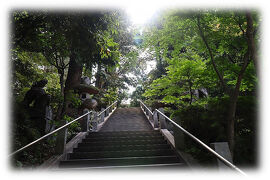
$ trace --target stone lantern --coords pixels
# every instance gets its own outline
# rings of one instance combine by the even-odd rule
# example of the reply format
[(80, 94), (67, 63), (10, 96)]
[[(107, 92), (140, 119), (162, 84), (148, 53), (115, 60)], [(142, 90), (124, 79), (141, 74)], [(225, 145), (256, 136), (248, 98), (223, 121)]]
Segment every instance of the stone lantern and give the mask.
[[(82, 110), (82, 114), (84, 114), (90, 111), (95, 109), (98, 104), (96, 100), (92, 98), (92, 96), (91, 95), (100, 93), (99, 92), (99, 90), (95, 87), (91, 85), (90, 84), (90, 78), (86, 76), (85, 76), (81, 78), (81, 82), (76, 88), (76, 90), (78, 90), (81, 101), (82, 99), (82, 104), (80, 109)], [(88, 121), (84, 120), (82, 121), (80, 121), (83, 131), (87, 131), (88, 129), (88, 124), (84, 124)], [(90, 119), (90, 115), (86, 117), (86, 118)]]

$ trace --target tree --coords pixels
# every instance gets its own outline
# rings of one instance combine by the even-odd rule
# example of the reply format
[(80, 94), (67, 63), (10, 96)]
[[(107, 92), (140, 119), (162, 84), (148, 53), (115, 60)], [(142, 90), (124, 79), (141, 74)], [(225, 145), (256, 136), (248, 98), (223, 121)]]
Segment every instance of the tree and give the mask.
[[(99, 64), (101, 73), (110, 78), (103, 79), (104, 89), (104, 96), (110, 99), (117, 97), (118, 92), (124, 87), (122, 81), (128, 81), (128, 79), (118, 77), (116, 71), (116, 66), (120, 60), (121, 55), (120, 50), (119, 43), (128, 44), (128, 33), (125, 33), (125, 26), (120, 22), (122, 14), (114, 11), (85, 13), (79, 13), (75, 12), (67, 13), (40, 12), (26, 11), (14, 11), (12, 21), (14, 29), (12, 36), (13, 50), (15, 59), (17, 64), (22, 64), (22, 58), (17, 58), (16, 56), (26, 55), (26, 59), (31, 58), (35, 56), (35, 62), (31, 62), (30, 65), (36, 65), (38, 70), (49, 67), (53, 69), (53, 74), (49, 75), (55, 75), (55, 66), (58, 74), (56, 77), (60, 80), (52, 79), (48, 79), (54, 83), (54, 87), (49, 90), (60, 89), (59, 94), (53, 98), (59, 100), (58, 110), (55, 116), (58, 121), (65, 119), (66, 120), (71, 118), (66, 116), (66, 111), (71, 103), (77, 85), (81, 82), (81, 77), (84, 69), (91, 68)], [(19, 83), (23, 82), (23, 85), (18, 84), (18, 93), (22, 93), (22, 89), (26, 85), (30, 85), (27, 81), (27, 76), (20, 79)], [(115, 77), (117, 81), (112, 88), (109, 79)], [(27, 65), (27, 70), (22, 69), (24, 76), (30, 68)], [(34, 71), (34, 80), (40, 77), (40, 75), (36, 76)], [(121, 65), (118, 72), (126, 73), (121, 70)], [(127, 35), (126, 39), (120, 36)], [(36, 58), (42, 58), (42, 62)], [(15, 66), (17, 71), (19, 66)], [(46, 64), (45, 68), (42, 63)], [(15, 78), (19, 77), (19, 73)], [(58, 122), (57, 125), (62, 125)], [(68, 68), (67, 72), (64, 71)]]
[(203, 88), (205, 84), (209, 81), (208, 77), (206, 73), (206, 65), (198, 55), (184, 54), (186, 55), (180, 56), (178, 60), (175, 58), (168, 61), (170, 65), (166, 68), (167, 70), (167, 76), (164, 76), (153, 81), (151, 85), (152, 89), (147, 90), (144, 96), (162, 95), (162, 101), (166, 103), (177, 105), (181, 105), (187, 101), (191, 105), (195, 98), (193, 95), (195, 90), (198, 89)]
[[(235, 15), (234, 13), (231, 15), (222, 15), (218, 14), (213, 17), (212, 21), (216, 20), (216, 24), (207, 24), (207, 27), (220, 26), (216, 28), (216, 32), (209, 30), (210, 28), (206, 30), (205, 25), (203, 30), (201, 22), (202, 17), (197, 16), (197, 24), (200, 35), (208, 51), (213, 67), (226, 94), (230, 95), (230, 101), (227, 118), (227, 135), (232, 155), (233, 155), (234, 147), (235, 118), (236, 106), (239, 94), (242, 81), (247, 68), (251, 60), (255, 61), (254, 57), (256, 57), (254, 50), (254, 40), (253, 36), (254, 32), (253, 29), (252, 18), (249, 12), (247, 12), (247, 27), (243, 29), (244, 20), (243, 20), (245, 16), (242, 14)], [(215, 61), (217, 54), (222, 55), (226, 55), (234, 67), (236, 68), (234, 80), (235, 78), (236, 82), (233, 86), (228, 86), (224, 79), (224, 70), (220, 70), (217, 66)], [(210, 41), (215, 43), (219, 43), (219, 45), (215, 47), (214, 45), (210, 46), (207, 39), (213, 37), (218, 37), (218, 42), (215, 42), (212, 38)], [(206, 38), (204, 30), (208, 33), (213, 35), (211, 37)], [(209, 14), (205, 15), (204, 24), (209, 18)], [(213, 48), (216, 54), (216, 56), (213, 52)], [(230, 27), (230, 30), (227, 28)]]
[[(252, 94), (255, 90), (257, 79), (254, 66), (250, 62), (255, 60), (257, 63), (256, 47), (256, 43), (258, 36), (255, 31), (258, 25), (256, 13), (244, 12), (230, 12), (211, 11), (189, 12), (170, 11), (163, 13), (155, 26), (151, 26), (147, 31), (146, 42), (150, 42), (146, 45), (158, 45), (159, 50), (155, 52), (167, 61), (169, 66), (165, 65), (166, 73), (160, 78), (154, 80), (145, 94), (149, 98), (161, 98), (163, 102), (169, 103), (173, 105), (180, 104), (181, 95), (185, 94), (187, 96), (186, 92), (192, 92), (193, 86), (197, 84), (198, 88), (203, 87), (208, 89), (210, 96), (229, 96), (230, 100), (227, 110), (227, 136), (232, 154), (234, 150), (235, 115), (237, 102), (239, 94), (247, 93)], [(198, 58), (204, 64), (196, 67), (205, 67), (204, 73), (195, 67), (194, 61), (198, 63)], [(189, 104), (192, 104), (192, 93), (189, 93)], [(189, 57), (184, 61), (183, 56)], [(199, 78), (195, 81), (197, 73)], [(192, 51), (194, 55), (189, 55)]]

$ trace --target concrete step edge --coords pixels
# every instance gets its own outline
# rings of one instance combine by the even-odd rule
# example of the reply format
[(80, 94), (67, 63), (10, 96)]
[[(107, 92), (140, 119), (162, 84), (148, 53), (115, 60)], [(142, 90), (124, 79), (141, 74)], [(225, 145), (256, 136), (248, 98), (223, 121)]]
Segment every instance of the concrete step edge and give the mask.
[(160, 139), (144, 139), (146, 140), (142, 139), (129, 141), (121, 139), (122, 140), (116, 141), (118, 140), (114, 141), (92, 141), (85, 139), (83, 139), (82, 143), (86, 142), (89, 143), (101, 143), (108, 142), (112, 142), (117, 143), (115, 142), (124, 143), (137, 143), (135, 142), (139, 143), (144, 142), (152, 144), (150, 143), (153, 142), (158, 141), (162, 141), (166, 142), (166, 140), (162, 138), (158, 138)]
[[(152, 144), (148, 145), (150, 144), (144, 145), (138, 145), (134, 144), (136, 145), (129, 144), (125, 145), (124, 143), (124, 145), (120, 145), (116, 144), (115, 145), (109, 144), (105, 144), (101, 146), (97, 146), (93, 147), (89, 146), (90, 147), (86, 146), (83, 146), (79, 147), (79, 146), (75, 149), (80, 148), (102, 148), (100, 147), (105, 148), (128, 148), (126, 147), (130, 148), (135, 146), (136, 147), (146, 147), (161, 146), (166, 146), (170, 147), (170, 145), (166, 143), (161, 143), (163, 144), (158, 143), (160, 144)], [(88, 143), (78, 143), (80, 144), (91, 145)]]
[(113, 139), (122, 138), (124, 139), (125, 138), (129, 138), (133, 139), (138, 138), (163, 138), (163, 137), (162, 135), (158, 135), (144, 136), (139, 135), (137, 136), (93, 136), (89, 137), (91, 136), (86, 136), (85, 139), (107, 139), (105, 138), (109, 139)]
[(68, 159), (80, 159), (89, 158), (87, 159), (93, 158), (97, 158), (118, 157), (140, 157), (155, 156), (174, 155), (175, 155), (175, 152), (171, 149), (160, 149), (156, 150), (152, 149), (153, 150), (133, 150), (115, 151), (103, 151), (85, 152), (76, 152), (70, 153), (67, 155)]
[(183, 163), (168, 163), (166, 164), (152, 164), (136, 165), (130, 165), (120, 166), (122, 165), (118, 166), (105, 166), (89, 167), (68, 167), (64, 168), (66, 167), (61, 167), (62, 170), (63, 168), (63, 170), (67, 168), (70, 170), (74, 169), (75, 170), (79, 170), (96, 169), (102, 169), (119, 168), (130, 168), (147, 167), (158, 167), (175, 166), (185, 166), (185, 164)]
[[(110, 153), (115, 152), (115, 153), (128, 152), (153, 152), (162, 151), (166, 150), (174, 152), (173, 149), (153, 149), (149, 150), (128, 150), (114, 151), (104, 151), (90, 152), (72, 152), (75, 153), (108, 153), (106, 152)], [(67, 154), (71, 154), (73, 153), (69, 153)]]
[(115, 160), (124, 160), (137, 159), (135, 160), (144, 159), (151, 159), (158, 158), (156, 159), (165, 158), (175, 158), (179, 159), (176, 155), (172, 155), (170, 156), (155, 156), (139, 157), (128, 157), (112, 158), (104, 158), (88, 159), (71, 159), (63, 161), (61, 162), (69, 162), (84, 161), (100, 161)]

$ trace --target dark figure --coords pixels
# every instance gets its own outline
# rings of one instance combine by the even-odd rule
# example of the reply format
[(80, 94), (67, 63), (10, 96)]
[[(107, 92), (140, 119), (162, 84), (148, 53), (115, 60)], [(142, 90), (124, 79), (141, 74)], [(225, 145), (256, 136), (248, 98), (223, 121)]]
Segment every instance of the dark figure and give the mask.
[[(24, 98), (23, 103), (30, 115), (30, 119), (33, 121), (34, 121), (35, 126), (38, 128), (41, 134), (41, 135), (45, 133), (46, 121), (45, 117), (46, 113), (46, 106), (49, 106), (50, 101), (50, 97), (45, 91), (43, 88), (44, 88), (48, 81), (45, 79), (34, 83), (31, 88), (26, 94)], [(31, 107), (30, 105), (33, 103), (33, 104)]]
[(26, 94), (24, 98), (24, 105), (28, 108), (33, 101), (35, 101), (34, 107), (37, 106), (36, 103), (41, 103), (37, 101), (36, 100), (41, 96), (47, 95), (46, 94), (46, 93), (44, 89), (43, 89), (47, 83), (48, 81), (45, 79), (34, 83), (33, 84), (31, 88)]

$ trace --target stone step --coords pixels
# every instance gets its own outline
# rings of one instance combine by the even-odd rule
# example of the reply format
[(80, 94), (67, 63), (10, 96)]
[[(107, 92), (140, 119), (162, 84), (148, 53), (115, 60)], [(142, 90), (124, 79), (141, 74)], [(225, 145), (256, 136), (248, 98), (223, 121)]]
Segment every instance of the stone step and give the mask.
[(88, 133), (86, 137), (88, 138), (89, 137), (98, 137), (102, 136), (109, 137), (107, 136), (113, 137), (130, 136), (134, 136), (141, 135), (139, 136), (154, 135), (161, 135), (159, 131), (155, 130), (151, 131), (119, 131), (103, 132), (92, 132)]
[(137, 150), (145, 150), (162, 149), (171, 149), (170, 145), (166, 144), (154, 144), (148, 145), (150, 144), (136, 145), (108, 145), (104, 144), (100, 146), (88, 146), (88, 144), (83, 144), (79, 143), (78, 148), (74, 148), (73, 151), (74, 152), (90, 152), (107, 151), (120, 151)]
[(162, 144), (167, 143), (163, 138), (161, 139), (154, 139), (136, 140), (131, 140), (129, 141), (128, 139), (124, 140), (110, 141), (92, 141), (87, 139), (83, 139), (82, 141), (83, 142), (78, 144), (78, 147), (83, 146), (90, 146), (88, 147), (95, 146), (101, 146), (105, 144), (108, 145), (141, 145), (150, 144), (148, 145), (155, 144)]
[(152, 126), (145, 117), (140, 108), (126, 108), (116, 110), (114, 114), (110, 118), (98, 132), (89, 132), (82, 141), (83, 142), (78, 143), (78, 147), (73, 149), (72, 153), (67, 154), (67, 160), (60, 161), (59, 166), (61, 168), (78, 168), (82, 169), (120, 167), (174, 167), (186, 167), (186, 164), (169, 143), (165, 139), (159, 130), (153, 130)]
[(164, 137), (159, 133), (154, 133), (152, 134), (122, 134), (114, 135), (116, 134), (110, 135), (88, 135), (84, 138), (102, 138), (109, 137), (114, 138), (129, 137)]
[(119, 151), (108, 151), (90, 152), (76, 152), (68, 154), (68, 159), (87, 159), (106, 158), (111, 158), (130, 157), (137, 157), (156, 156), (168, 156), (173, 155), (176, 153), (171, 149), (154, 149), (150, 150), (137, 150)]
[(155, 140), (153, 141), (160, 140), (164, 140), (164, 137), (160, 135), (158, 136), (129, 136), (113, 137), (108, 136), (106, 137), (89, 137), (82, 140), (82, 142), (102, 142), (107, 143), (107, 141), (114, 141), (112, 142), (119, 141), (128, 141), (145, 140)]
[(178, 162), (178, 163), (159, 164), (154, 164), (130, 165), (122, 165), (106, 166), (102, 166), (80, 167), (71, 167), (65, 168), (63, 167), (56, 170), (59, 171), (66, 171), (67, 169), (70, 170), (81, 170), (106, 169), (110, 169), (121, 168), (121, 170), (127, 170), (131, 168), (136, 168), (136, 170), (154, 170), (154, 171), (158, 169), (159, 170), (173, 170), (177, 171), (181, 170), (186, 169), (188, 170), (188, 166), (184, 163), (182, 163)]
[(161, 164), (165, 164), (182, 163), (180, 159), (176, 156), (155, 156), (151, 157), (134, 157), (114, 158), (107, 158), (93, 159), (89, 159), (71, 160), (61, 161), (59, 165), (60, 168), (74, 168), (91, 167), (95, 167), (114, 166), (120, 166), (139, 165), (150, 165)]

